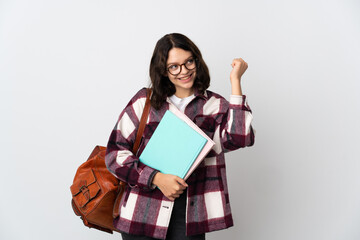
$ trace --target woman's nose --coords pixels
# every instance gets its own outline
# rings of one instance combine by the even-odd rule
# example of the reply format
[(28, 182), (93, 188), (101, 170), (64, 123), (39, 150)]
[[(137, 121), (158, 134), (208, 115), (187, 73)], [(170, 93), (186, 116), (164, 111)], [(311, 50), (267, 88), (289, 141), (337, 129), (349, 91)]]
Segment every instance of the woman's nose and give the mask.
[(182, 65), (181, 68), (180, 74), (186, 74), (190, 71), (184, 66), (186, 65)]

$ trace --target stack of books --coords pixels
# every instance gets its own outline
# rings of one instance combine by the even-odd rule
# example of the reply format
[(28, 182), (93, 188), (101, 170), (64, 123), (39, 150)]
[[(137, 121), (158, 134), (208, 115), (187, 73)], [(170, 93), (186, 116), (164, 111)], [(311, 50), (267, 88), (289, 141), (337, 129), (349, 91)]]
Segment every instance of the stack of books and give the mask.
[(201, 162), (215, 144), (202, 130), (183, 113), (174, 108), (171, 111), (167, 110), (146, 146), (139, 158), (141, 162), (163, 173), (176, 175), (186, 180)]

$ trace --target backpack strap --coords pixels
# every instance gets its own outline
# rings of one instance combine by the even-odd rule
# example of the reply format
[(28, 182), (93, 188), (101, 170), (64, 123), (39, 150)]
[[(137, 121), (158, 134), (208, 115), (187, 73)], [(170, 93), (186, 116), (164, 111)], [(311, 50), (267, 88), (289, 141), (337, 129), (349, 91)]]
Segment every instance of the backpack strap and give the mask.
[(143, 112), (141, 118), (135, 141), (132, 152), (133, 152), (134, 156), (137, 153), (141, 140), (146, 124), (147, 119), (149, 114), (151, 104), (150, 103), (150, 97), (152, 92), (151, 88), (148, 88), (147, 91), (147, 95), (145, 104)]
[[(143, 112), (141, 118), (140, 122), (135, 141), (132, 152), (135, 156), (137, 152), (140, 144), (143, 132), (146, 125), (146, 123), (149, 113), (151, 104), (150, 103), (150, 98), (152, 91), (149, 87), (147, 90), (147, 96)], [(119, 189), (117, 197), (116, 197), (113, 209), (113, 218), (115, 218), (119, 216), (119, 212), (120, 202), (123, 194), (125, 190), (127, 184), (121, 181), (119, 181)]]

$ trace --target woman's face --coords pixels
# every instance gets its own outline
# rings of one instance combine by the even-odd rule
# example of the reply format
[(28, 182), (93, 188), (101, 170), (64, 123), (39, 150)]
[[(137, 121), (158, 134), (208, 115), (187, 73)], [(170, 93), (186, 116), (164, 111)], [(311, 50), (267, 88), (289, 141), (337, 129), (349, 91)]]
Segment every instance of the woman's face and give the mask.
[[(180, 98), (188, 97), (194, 93), (193, 85), (196, 77), (196, 64), (192, 54), (190, 51), (186, 51), (180, 48), (173, 48), (169, 51), (168, 56), (166, 68), (178, 75), (174, 75), (167, 71), (167, 75), (171, 82), (175, 85), (176, 91), (175, 95)], [(177, 72), (176, 69), (181, 70), (180, 72)], [(187, 70), (191, 68), (193, 70)]]

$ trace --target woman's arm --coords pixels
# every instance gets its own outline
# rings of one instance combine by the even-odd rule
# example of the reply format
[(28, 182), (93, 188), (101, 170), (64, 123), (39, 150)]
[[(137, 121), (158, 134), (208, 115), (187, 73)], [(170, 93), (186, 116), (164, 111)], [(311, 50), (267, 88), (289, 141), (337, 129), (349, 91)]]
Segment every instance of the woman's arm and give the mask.
[(107, 150), (105, 160), (106, 165), (109, 171), (118, 178), (123, 181), (134, 187), (138, 187), (144, 189), (152, 189), (152, 179), (158, 171), (140, 162), (138, 158), (132, 152), (133, 145), (135, 140), (138, 127), (142, 112), (145, 104), (146, 96), (146, 89), (144, 88), (137, 93), (130, 101), (126, 107), (122, 112), (110, 136), (107, 146)]
[(242, 147), (251, 146), (254, 144), (254, 131), (251, 124), (253, 119), (251, 110), (246, 101), (246, 96), (242, 95), (241, 82), (241, 78), (244, 73), (248, 67), (247, 63), (241, 58), (236, 58), (238, 59), (234, 59), (231, 65), (233, 69), (230, 74), (230, 78), (232, 95), (230, 97), (230, 103), (222, 103), (228, 105), (223, 109), (227, 109), (221, 124), (220, 133), (221, 140), (223, 148), (225, 152), (235, 150)]

